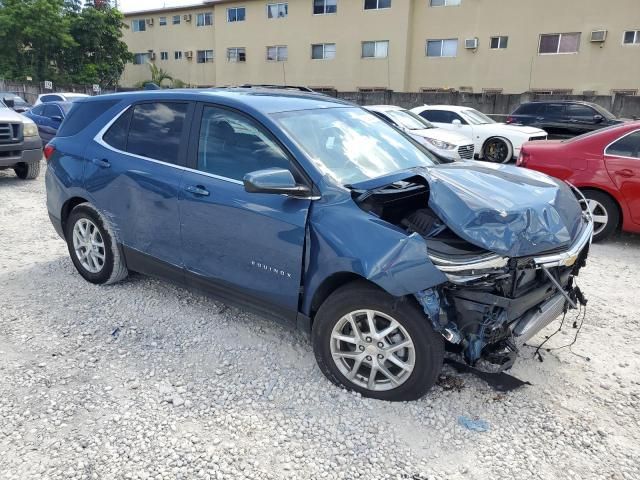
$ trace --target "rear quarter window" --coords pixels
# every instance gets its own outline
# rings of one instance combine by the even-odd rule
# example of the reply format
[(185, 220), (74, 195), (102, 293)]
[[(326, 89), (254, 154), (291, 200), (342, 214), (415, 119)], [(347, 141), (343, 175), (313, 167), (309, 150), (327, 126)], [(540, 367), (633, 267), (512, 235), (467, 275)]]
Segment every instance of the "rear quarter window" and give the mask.
[(121, 100), (104, 100), (100, 101), (95, 101), (74, 103), (71, 109), (68, 113), (57, 134), (58, 137), (72, 136), (77, 134), (105, 112), (117, 104)]
[(528, 103), (530, 104), (523, 104), (518, 107), (514, 113), (514, 114), (519, 115), (535, 115), (541, 112), (544, 108), (544, 104)]

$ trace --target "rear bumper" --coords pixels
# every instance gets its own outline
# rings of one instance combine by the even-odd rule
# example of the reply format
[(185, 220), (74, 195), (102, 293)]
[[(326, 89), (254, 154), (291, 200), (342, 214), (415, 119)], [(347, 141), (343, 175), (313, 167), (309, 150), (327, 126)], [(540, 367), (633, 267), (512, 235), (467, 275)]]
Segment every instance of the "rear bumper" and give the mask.
[(40, 137), (26, 137), (22, 142), (10, 144), (0, 144), (0, 167), (12, 167), (19, 163), (34, 163), (40, 161), (42, 158), (42, 142)]

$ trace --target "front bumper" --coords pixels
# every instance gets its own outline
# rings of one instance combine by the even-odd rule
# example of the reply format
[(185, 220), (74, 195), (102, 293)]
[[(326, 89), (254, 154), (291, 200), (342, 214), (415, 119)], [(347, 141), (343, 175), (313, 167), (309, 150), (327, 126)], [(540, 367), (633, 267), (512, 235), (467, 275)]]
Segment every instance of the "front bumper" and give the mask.
[(42, 142), (39, 136), (33, 137), (25, 137), (23, 141), (10, 144), (0, 144), (0, 167), (12, 167), (19, 163), (34, 163), (40, 161), (42, 158)]

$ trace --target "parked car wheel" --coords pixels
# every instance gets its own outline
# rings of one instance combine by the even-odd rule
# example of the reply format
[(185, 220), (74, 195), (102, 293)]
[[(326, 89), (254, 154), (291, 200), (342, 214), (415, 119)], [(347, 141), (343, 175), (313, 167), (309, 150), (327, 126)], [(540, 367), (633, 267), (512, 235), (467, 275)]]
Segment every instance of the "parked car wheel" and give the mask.
[(364, 396), (391, 401), (406, 401), (420, 398), (435, 382), (442, 367), (444, 352), (444, 339), (435, 332), (424, 313), (411, 301), (398, 299), (369, 284), (357, 282), (338, 289), (321, 306), (315, 317), (312, 334), (314, 353), (319, 366), (324, 375), (335, 384), (359, 392)]
[(513, 157), (513, 148), (510, 142), (503, 138), (495, 137), (487, 140), (484, 145), (482, 151), (482, 156), (483, 160), (495, 163), (508, 163)]
[(594, 228), (593, 241), (595, 242), (603, 240), (610, 236), (616, 229), (620, 220), (620, 214), (618, 206), (614, 200), (605, 193), (594, 190), (584, 190), (583, 193), (587, 201), (588, 207), (594, 220)]
[(87, 281), (97, 284), (110, 284), (124, 279), (128, 273), (123, 256), (112, 229), (108, 222), (94, 207), (87, 203), (83, 203), (73, 209), (66, 223), (66, 237), (69, 253), (76, 269)]
[(37, 178), (40, 172), (40, 161), (32, 163), (20, 163), (14, 167), (14, 171), (20, 179), (33, 179)]

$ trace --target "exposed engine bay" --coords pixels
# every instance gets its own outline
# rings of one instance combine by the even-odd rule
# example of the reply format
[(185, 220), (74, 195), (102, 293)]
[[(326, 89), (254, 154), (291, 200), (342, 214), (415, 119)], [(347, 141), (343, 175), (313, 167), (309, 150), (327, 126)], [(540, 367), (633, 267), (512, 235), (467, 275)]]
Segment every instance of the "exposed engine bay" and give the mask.
[(463, 239), (445, 224), (429, 205), (430, 189), (427, 180), (420, 175), (370, 190), (351, 190), (354, 201), (364, 210), (404, 230), (409, 234), (417, 233), (425, 240), (428, 259), (449, 279), (446, 283), (414, 294), (436, 331), (440, 332), (448, 342), (449, 349), (460, 354), (469, 365), (488, 371), (501, 371), (511, 367), (520, 348), (532, 337), (551, 322), (569, 310), (586, 304), (586, 300), (575, 282), (575, 278), (586, 263), (591, 236), (588, 212), (584, 214), (584, 226), (577, 241), (569, 248), (562, 247), (527, 256), (510, 257), (492, 252)]

